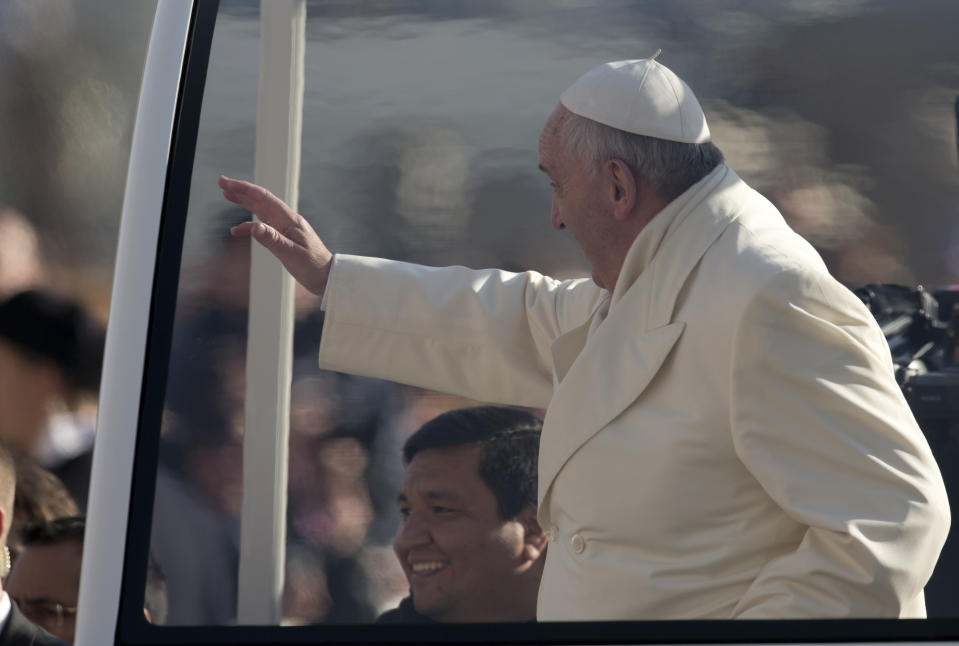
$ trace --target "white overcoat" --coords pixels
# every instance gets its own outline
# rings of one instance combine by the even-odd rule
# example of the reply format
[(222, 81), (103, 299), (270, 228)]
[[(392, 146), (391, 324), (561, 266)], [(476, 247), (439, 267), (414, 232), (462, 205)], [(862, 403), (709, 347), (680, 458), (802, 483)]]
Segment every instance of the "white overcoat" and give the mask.
[(547, 408), (539, 458), (539, 518), (551, 538), (537, 607), (539, 620), (706, 618), (922, 617), (925, 612), (922, 591), (945, 540), (951, 518), (943, 482), (928, 445), (896, 383), (888, 346), (873, 317), (858, 299), (831, 276), (813, 248), (787, 226), (776, 208), (722, 165), (657, 214), (633, 244), (612, 295), (588, 280), (556, 281), (533, 272), (431, 268), (386, 260), (337, 255), (328, 289), (319, 363), (325, 368), (383, 378), (487, 401)]

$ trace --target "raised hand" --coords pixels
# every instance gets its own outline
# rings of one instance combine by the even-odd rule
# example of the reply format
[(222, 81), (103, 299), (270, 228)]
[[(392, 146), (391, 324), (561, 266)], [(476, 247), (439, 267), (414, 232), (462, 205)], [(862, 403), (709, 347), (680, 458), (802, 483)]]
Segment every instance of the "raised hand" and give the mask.
[(246, 222), (231, 228), (231, 234), (237, 237), (251, 237), (272, 253), (298, 282), (314, 294), (322, 295), (326, 287), (333, 256), (307, 221), (265, 188), (249, 182), (231, 179), (221, 176), (218, 183), (226, 199), (241, 206), (257, 216), (259, 221)]

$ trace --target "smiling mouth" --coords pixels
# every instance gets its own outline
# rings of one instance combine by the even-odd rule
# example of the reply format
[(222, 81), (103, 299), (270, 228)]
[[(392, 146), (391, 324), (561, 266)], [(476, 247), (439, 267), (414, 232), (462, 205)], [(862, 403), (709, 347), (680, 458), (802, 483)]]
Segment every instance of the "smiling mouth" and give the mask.
[(423, 562), (418, 562), (410, 565), (410, 569), (414, 575), (422, 575), (431, 574), (446, 567), (448, 563), (441, 561), (427, 561)]

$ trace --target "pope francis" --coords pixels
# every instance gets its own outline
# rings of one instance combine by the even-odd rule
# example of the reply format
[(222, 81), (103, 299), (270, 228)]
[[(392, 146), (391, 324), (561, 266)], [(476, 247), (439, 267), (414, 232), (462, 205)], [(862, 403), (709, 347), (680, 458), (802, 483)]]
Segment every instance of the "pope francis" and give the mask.
[(462, 394), (476, 400), (547, 408), (539, 459), (539, 519), (550, 540), (536, 611), (540, 621), (708, 618), (924, 617), (923, 591), (949, 530), (950, 512), (939, 468), (894, 379), (889, 349), (873, 317), (857, 298), (833, 278), (812, 246), (789, 228), (775, 207), (724, 165), (698, 101), (686, 83), (653, 58), (609, 63), (589, 71), (564, 92), (539, 137), (540, 168), (553, 186), (552, 224), (573, 234), (592, 267), (592, 279), (557, 281), (536, 273), (440, 268), (330, 253), (307, 222), (269, 192), (248, 182), (220, 178), (223, 195), (260, 218), (233, 228), (233, 235), (252, 237), (276, 255), (301, 284), (325, 298), (326, 315), (319, 356), (322, 367)]

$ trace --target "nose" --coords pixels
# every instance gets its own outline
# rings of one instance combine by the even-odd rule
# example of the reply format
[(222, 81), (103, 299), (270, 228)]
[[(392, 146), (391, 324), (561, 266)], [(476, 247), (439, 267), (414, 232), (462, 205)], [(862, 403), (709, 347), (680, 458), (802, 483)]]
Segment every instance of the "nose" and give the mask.
[(427, 522), (423, 522), (418, 514), (411, 513), (405, 520), (401, 526), (394, 540), (394, 549), (398, 556), (403, 557), (410, 549), (431, 543), (432, 539)]
[(565, 229), (565, 224), (561, 220), (559, 214), (559, 210), (554, 199), (551, 204), (550, 220), (553, 227), (559, 230)]

